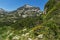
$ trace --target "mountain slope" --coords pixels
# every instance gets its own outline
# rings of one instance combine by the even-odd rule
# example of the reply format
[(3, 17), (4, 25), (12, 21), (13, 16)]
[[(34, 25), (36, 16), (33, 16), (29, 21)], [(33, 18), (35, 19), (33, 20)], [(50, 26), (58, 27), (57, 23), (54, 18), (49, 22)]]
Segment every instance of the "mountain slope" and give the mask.
[[(10, 24), (10, 25), (7, 26), (6, 24), (5, 26), (2, 27), (0, 27), (0, 38), (1, 38), (1, 40), (60, 40), (60, 1), (59, 0), (49, 0), (48, 3), (46, 4), (46, 6), (45, 6), (45, 10), (47, 7), (46, 14), (43, 13), (43, 14), (40, 14), (40, 16), (34, 16), (34, 17), (29, 16), (29, 17), (25, 17), (25, 18), (19, 18), (16, 22)], [(29, 15), (33, 13), (30, 13), (32, 9), (30, 9), (32, 6), (28, 5), (23, 6), (21, 9), (19, 8), (18, 9), (12, 12), (11, 12), (11, 14), (8, 14), (8, 15), (14, 15), (16, 17), (15, 14), (19, 13), (19, 14), (21, 14), (21, 16), (18, 16), (18, 17), (22, 17), (22, 15), (28, 15), (28, 12), (29, 12)], [(33, 9), (36, 9), (36, 8), (33, 8)], [(22, 14), (22, 12), (24, 13)], [(2, 25), (4, 25), (3, 23)], [(28, 12), (25, 11), (28, 11)], [(9, 24), (8, 22), (7, 23)], [(26, 9), (26, 8), (28, 8)], [(21, 11), (21, 13), (20, 12)], [(35, 11), (34, 12), (35, 13)], [(14, 13), (12, 14), (12, 13)], [(54, 5), (55, 4), (55, 5)], [(29, 11), (28, 11), (29, 10)], [(26, 13), (25, 13), (26, 12)], [(40, 13), (40, 12), (39, 12)], [(8, 16), (9, 17), (9, 16)]]
[[(52, 1), (50, 0), (48, 3), (49, 3), (49, 7), (47, 7), (48, 9), (46, 10), (47, 12), (46, 12), (46, 15), (43, 17), (43, 23), (37, 27), (37, 26), (35, 28), (33, 28), (36, 32), (37, 30), (41, 30), (37, 32), (37, 34), (41, 34), (41, 33), (44, 34), (45, 37), (43, 38), (43, 40), (60, 40), (60, 36), (59, 36), (60, 34), (59, 33), (60, 33), (60, 2), (57, 2), (57, 3), (55, 2), (57, 4), (53, 5), (53, 7), (50, 5), (51, 3), (50, 2)], [(50, 9), (49, 7), (51, 7)], [(43, 32), (41, 32), (42, 30)], [(46, 5), (45, 8), (46, 8)], [(47, 4), (46, 4), (47, 5)]]
[(20, 19), (28, 17), (35, 17), (40, 16), (42, 12), (41, 12), (39, 7), (37, 7), (31, 6), (26, 4), (26, 5), (23, 6), (18, 8), (15, 10), (10, 12), (6, 12), (4, 9), (0, 9), (0, 15), (1, 17), (0, 22), (7, 22), (5, 23), (9, 22), (13, 22), (13, 23)]

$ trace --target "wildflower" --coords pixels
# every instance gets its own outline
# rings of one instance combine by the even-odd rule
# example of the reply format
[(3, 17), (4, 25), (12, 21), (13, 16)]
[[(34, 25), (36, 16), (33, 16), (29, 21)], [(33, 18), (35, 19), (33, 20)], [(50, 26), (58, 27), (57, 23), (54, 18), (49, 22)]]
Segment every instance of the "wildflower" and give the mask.
[(26, 33), (25, 36), (29, 35), (29, 33)]
[(23, 31), (26, 31), (28, 29), (23, 29)]
[(21, 36), (17, 36), (17, 35), (11, 39), (15, 40), (19, 40), (19, 37)]
[(41, 34), (36, 37), (40, 38), (43, 38), (43, 34)]
[(28, 40), (33, 40), (30, 38), (28, 38)]

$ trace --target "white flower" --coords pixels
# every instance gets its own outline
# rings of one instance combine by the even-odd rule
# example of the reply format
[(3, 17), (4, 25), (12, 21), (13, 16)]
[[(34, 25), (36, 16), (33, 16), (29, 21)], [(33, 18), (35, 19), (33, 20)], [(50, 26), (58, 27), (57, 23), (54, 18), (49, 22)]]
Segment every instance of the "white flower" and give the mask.
[(28, 38), (28, 40), (33, 40), (30, 38)]
[(29, 33), (26, 33), (25, 36), (29, 35)]
[(28, 29), (23, 29), (23, 31), (26, 31)]
[(16, 36), (18, 35), (15, 36), (11, 39), (15, 40), (19, 40), (19, 37), (21, 36)]
[(40, 38), (43, 38), (43, 34), (41, 34), (36, 37)]

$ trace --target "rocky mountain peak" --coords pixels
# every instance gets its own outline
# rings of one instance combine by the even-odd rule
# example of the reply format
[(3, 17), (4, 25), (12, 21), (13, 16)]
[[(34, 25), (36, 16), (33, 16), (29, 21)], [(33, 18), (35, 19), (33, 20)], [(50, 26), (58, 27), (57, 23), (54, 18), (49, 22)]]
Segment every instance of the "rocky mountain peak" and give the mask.
[(31, 5), (27, 4), (25, 4), (24, 7), (33, 7)]
[(26, 4), (22, 6), (17, 9), (18, 10), (25, 10), (25, 11), (29, 10), (33, 11), (31, 10), (40, 10), (40, 8), (35, 6), (32, 6), (28, 4)]
[(4, 9), (0, 8), (0, 11), (4, 11)]

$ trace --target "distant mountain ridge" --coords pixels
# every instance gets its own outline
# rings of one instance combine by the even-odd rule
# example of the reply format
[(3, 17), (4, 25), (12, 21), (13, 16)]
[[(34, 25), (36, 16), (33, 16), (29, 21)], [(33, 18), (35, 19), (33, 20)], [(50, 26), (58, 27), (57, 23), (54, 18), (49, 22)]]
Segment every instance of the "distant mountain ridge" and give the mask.
[[(20, 7), (15, 10), (10, 12), (6, 12), (4, 9), (0, 8), (0, 18), (3, 20), (9, 20), (7, 21), (14, 20), (20, 18), (33, 17), (40, 16), (41, 12), (40, 8), (38, 7), (31, 6), (27, 4), (23, 5), (25, 6)], [(1, 21), (1, 20), (0, 19), (0, 21)]]

